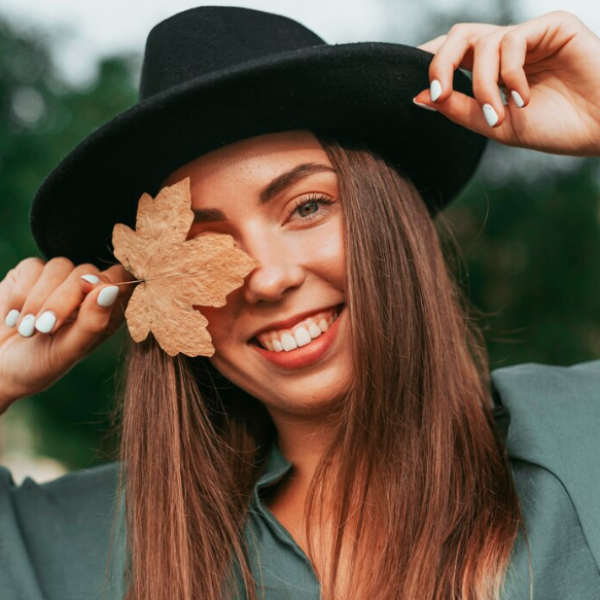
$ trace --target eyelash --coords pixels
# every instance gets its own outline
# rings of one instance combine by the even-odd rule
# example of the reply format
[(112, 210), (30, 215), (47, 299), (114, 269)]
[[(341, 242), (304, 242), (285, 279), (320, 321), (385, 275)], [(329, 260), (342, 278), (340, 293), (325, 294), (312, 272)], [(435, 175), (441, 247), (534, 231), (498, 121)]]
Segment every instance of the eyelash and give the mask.
[[(322, 195), (315, 194), (307, 197), (301, 198), (291, 210), (289, 210), (289, 214), (291, 215), (296, 212), (298, 208), (307, 204), (316, 203), (323, 205), (330, 205), (334, 204), (334, 201)], [(300, 218), (305, 221), (310, 221), (315, 219), (319, 219), (332, 212), (326, 208), (320, 211)]]

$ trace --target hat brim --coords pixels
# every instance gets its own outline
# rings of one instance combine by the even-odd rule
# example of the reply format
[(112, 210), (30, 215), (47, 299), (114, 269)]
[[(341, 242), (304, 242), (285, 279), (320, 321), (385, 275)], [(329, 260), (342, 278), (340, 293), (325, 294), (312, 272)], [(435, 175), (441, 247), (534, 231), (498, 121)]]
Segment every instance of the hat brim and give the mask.
[[(296, 129), (346, 130), (382, 146), (396, 165), (409, 175), (434, 215), (463, 189), (476, 169), (488, 139), (452, 122), (441, 114), (415, 107), (411, 98), (429, 86), (428, 67), (434, 55), (411, 46), (379, 42), (362, 42), (316, 46), (258, 59), (186, 82), (142, 101), (109, 120), (73, 149), (45, 179), (31, 202), (30, 223), (35, 241), (45, 257), (66, 256), (76, 264), (92, 263), (103, 270), (115, 262), (111, 240), (114, 223), (124, 223), (134, 228), (138, 201), (144, 191), (154, 196), (163, 180), (177, 168), (203, 154), (233, 142), (266, 133)], [(473, 97), (471, 80), (457, 69), (452, 88)]]

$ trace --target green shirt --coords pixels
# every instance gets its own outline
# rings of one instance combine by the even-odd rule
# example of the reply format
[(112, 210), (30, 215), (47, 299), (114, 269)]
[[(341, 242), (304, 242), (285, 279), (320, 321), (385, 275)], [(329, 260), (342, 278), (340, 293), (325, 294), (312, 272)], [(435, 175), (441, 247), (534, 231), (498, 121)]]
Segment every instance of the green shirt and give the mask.
[[(505, 432), (512, 469), (523, 510), (531, 548), (535, 600), (600, 600), (600, 359), (568, 367), (559, 367), (529, 363), (491, 371), (496, 403), (495, 416)], [(0, 466), (0, 600), (86, 600), (102, 598), (112, 519), (116, 505), (116, 480), (119, 463), (72, 472), (49, 483), (39, 484), (28, 478), (17, 487), (8, 469)], [(260, 490), (281, 478), (292, 466), (274, 445), (266, 469), (256, 484), (246, 530), (255, 577), (265, 588), (265, 600), (318, 600), (320, 588), (309, 560), (296, 542), (260, 500)], [(520, 536), (513, 550), (502, 600), (526, 600), (529, 596), (529, 571), (526, 546)], [(126, 554), (126, 534), (123, 527), (117, 531), (116, 551), (110, 556), (113, 574), (106, 598), (120, 600), (124, 595), (121, 580)]]

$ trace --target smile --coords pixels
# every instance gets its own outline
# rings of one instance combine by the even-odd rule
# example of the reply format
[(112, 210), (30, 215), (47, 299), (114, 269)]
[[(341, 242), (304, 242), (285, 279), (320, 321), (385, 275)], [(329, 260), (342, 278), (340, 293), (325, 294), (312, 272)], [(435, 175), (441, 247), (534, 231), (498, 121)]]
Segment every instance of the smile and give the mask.
[[(325, 356), (327, 352), (334, 344), (339, 330), (345, 323), (346, 308), (343, 304), (335, 308), (329, 318), (332, 323), (326, 322), (327, 327), (324, 333), (319, 325), (321, 321), (321, 313), (306, 320), (314, 319), (319, 315), (319, 321), (313, 324), (319, 327), (319, 334), (313, 338), (309, 330), (301, 324), (297, 324), (294, 328), (294, 333), (303, 328), (310, 338), (306, 343), (299, 345), (296, 341), (296, 335), (292, 336), (290, 341), (283, 333), (279, 341), (283, 350), (276, 350), (274, 339), (272, 351), (261, 346), (257, 338), (251, 339), (247, 344), (260, 356), (276, 366), (289, 370), (304, 368), (316, 363)], [(300, 331), (300, 341), (306, 340), (304, 333)], [(289, 345), (289, 351), (283, 347), (284, 343)], [(278, 332), (268, 332), (264, 335), (273, 335)], [(312, 331), (316, 332), (312, 327)]]
[(251, 339), (249, 343), (257, 345), (271, 352), (289, 352), (298, 348), (308, 345), (328, 330), (338, 318), (343, 305), (338, 305), (337, 307), (311, 315), (293, 326), (293, 328), (282, 329), (265, 332)]

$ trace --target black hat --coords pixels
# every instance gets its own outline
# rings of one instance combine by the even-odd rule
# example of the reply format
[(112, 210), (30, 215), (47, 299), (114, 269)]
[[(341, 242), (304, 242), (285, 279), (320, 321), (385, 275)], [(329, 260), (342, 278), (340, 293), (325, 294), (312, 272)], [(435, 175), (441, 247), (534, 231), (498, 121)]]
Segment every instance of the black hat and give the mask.
[[(111, 240), (114, 223), (121, 222), (134, 228), (138, 201), (144, 191), (154, 196), (165, 178), (177, 168), (205, 153), (241, 139), (267, 133), (296, 129), (340, 131), (353, 133), (378, 146), (417, 185), (433, 216), (461, 191), (475, 171), (488, 138), (464, 128), (440, 114), (413, 105), (412, 98), (429, 86), (428, 70), (433, 54), (398, 43), (364, 42), (329, 45), (302, 24), (283, 16), (240, 7), (202, 6), (176, 14), (153, 27), (147, 39), (137, 103), (101, 126), (69, 153), (42, 183), (31, 204), (30, 223), (35, 240), (46, 259), (64, 255), (77, 264), (90, 261), (103, 270), (115, 263)], [(471, 80), (459, 70), (454, 73), (454, 89), (473, 97)]]

